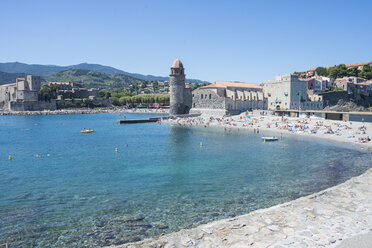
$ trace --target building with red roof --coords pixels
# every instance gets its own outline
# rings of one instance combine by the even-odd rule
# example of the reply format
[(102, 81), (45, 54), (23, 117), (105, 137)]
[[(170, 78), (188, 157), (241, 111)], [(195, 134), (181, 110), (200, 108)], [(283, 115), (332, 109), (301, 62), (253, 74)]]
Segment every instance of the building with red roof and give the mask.
[(238, 114), (245, 111), (256, 109), (266, 109), (266, 104), (263, 93), (263, 87), (255, 84), (239, 82), (223, 81), (216, 81), (214, 83), (197, 89), (192, 92), (192, 108), (190, 113), (203, 113), (211, 115), (219, 115)]

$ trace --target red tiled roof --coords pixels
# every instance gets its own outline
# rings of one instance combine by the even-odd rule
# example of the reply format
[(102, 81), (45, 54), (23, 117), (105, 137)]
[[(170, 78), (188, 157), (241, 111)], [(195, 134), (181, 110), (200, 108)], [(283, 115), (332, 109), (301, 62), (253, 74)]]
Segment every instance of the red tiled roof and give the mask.
[(15, 86), (15, 83), (10, 83), (12, 84), (6, 84), (0, 85), (0, 87), (7, 86)]
[(351, 64), (347, 64), (346, 67), (362, 66), (364, 65), (371, 64), (372, 62), (364, 62), (362, 63), (357, 63)]
[(244, 88), (250, 88), (261, 89), (264, 87), (255, 84), (239, 82), (220, 81), (216, 81), (215, 84), (220, 85), (227, 87)]
[[(362, 63), (346, 64), (345, 66), (348, 68), (352, 67), (357, 66), (357, 67), (369, 64), (371, 64), (372, 62), (362, 62)], [(317, 68), (312, 68), (307, 71), (311, 72), (309, 71), (315, 71), (316, 69)], [(328, 67), (324, 67), (327, 69), (328, 69), (332, 67), (335, 67), (336, 65)]]
[(214, 84), (212, 84), (205, 86), (199, 88), (205, 89), (212, 88), (225, 88), (225, 86), (222, 86)]

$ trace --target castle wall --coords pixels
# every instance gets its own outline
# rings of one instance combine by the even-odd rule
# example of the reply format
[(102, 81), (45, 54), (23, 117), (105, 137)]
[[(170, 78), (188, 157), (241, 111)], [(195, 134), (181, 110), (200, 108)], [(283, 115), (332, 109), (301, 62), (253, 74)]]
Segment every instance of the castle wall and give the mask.
[(38, 76), (28, 75), (27, 77), (27, 81), (29, 90), (35, 91), (39, 91), (41, 88), (41, 84), (40, 77)]
[(32, 101), (10, 102), (9, 105), (11, 111), (33, 111), (52, 110), (56, 110), (56, 101), (54, 100), (49, 101)]
[(203, 109), (225, 109), (225, 97), (222, 97), (217, 94), (217, 89), (197, 89), (192, 92), (192, 108)]
[(36, 91), (21, 90), (17, 90), (16, 92), (16, 96), (17, 100), (33, 101), (37, 101), (38, 99), (38, 92)]

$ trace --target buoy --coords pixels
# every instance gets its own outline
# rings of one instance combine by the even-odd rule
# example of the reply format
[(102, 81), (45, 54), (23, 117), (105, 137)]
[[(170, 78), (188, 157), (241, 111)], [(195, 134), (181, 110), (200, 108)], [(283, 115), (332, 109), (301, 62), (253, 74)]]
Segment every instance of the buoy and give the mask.
[(204, 146), (203, 145), (202, 141), (201, 143), (200, 141), (200, 147)]
[(284, 147), (282, 147), (282, 150), (284, 150)]
[(118, 148), (115, 148), (115, 152), (118, 152)]
[(12, 160), (12, 156), (10, 154), (9, 156), (9, 160)]

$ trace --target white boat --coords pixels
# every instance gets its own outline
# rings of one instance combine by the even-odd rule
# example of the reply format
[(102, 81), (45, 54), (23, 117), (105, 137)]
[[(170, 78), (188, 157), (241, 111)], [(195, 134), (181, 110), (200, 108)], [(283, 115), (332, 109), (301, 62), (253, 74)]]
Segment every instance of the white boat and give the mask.
[(279, 138), (275, 136), (270, 136), (272, 137), (262, 137), (260, 138), (264, 141), (278, 141), (279, 139)]

